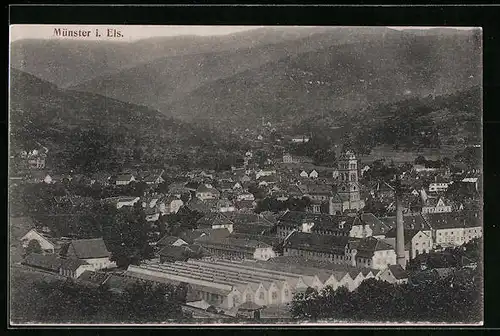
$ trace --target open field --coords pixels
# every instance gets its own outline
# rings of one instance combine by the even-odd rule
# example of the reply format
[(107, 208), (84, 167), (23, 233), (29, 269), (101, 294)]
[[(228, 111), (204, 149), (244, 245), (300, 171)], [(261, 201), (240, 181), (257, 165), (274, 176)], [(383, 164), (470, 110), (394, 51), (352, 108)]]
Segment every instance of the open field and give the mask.
[(35, 282), (42, 281), (53, 281), (61, 278), (57, 275), (35, 270), (19, 265), (14, 265), (10, 267), (10, 296), (9, 300), (10, 304), (10, 319), (12, 323), (39, 323), (43, 321), (37, 321), (37, 316), (40, 316), (40, 307), (39, 303), (46, 299), (42, 294), (38, 292), (34, 284)]

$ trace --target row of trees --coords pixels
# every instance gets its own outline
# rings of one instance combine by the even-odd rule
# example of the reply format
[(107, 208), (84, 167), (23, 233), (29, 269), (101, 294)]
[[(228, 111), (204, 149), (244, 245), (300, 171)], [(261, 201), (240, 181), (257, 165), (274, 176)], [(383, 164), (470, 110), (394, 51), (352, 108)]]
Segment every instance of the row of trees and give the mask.
[(68, 279), (48, 282), (42, 281), (35, 283), (38, 292), (43, 295), (44, 300), (40, 300), (37, 309), (38, 321), (47, 323), (157, 323), (185, 318), (180, 305), (186, 302), (187, 289), (185, 285), (181, 284), (176, 287), (172, 285), (155, 285), (145, 282), (137, 282), (125, 288), (125, 292), (121, 295), (111, 292), (106, 285), (95, 287), (88, 287)]
[(373, 279), (365, 280), (355, 291), (350, 292), (344, 287), (334, 290), (329, 286), (319, 292), (310, 288), (304, 293), (296, 294), (293, 300), (291, 310), (292, 315), (295, 319), (326, 320), (337, 320), (353, 322), (373, 321), (382, 322), (452, 322), (464, 323), (479, 322), (481, 318), (481, 279), (477, 272), (470, 273), (459, 276), (452, 276), (415, 286), (409, 284), (397, 285)]

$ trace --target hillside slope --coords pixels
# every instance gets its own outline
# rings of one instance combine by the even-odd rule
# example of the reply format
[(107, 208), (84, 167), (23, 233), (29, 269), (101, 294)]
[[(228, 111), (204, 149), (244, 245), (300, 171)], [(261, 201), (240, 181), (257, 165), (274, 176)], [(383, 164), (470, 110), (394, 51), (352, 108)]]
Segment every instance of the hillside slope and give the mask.
[(204, 85), (161, 111), (186, 120), (218, 123), (223, 121), (234, 126), (251, 127), (262, 117), (276, 123), (297, 121), (312, 114), (335, 115), (351, 113), (380, 104), (385, 104), (416, 97), (447, 94), (481, 84), (481, 56), (479, 43), (472, 35), (442, 36), (430, 36), (392, 35), (371, 37), (369, 42), (337, 45), (314, 51), (284, 58)]
[(234, 50), (302, 38), (324, 30), (323, 28), (297, 29), (276, 29), (262, 28), (246, 32), (217, 36), (178, 36), (149, 38), (130, 43), (105, 41), (47, 40), (32, 40), (28, 39), (16, 41), (11, 44), (11, 66), (62, 87), (72, 86), (99, 76), (113, 73), (122, 69), (129, 68), (142, 63), (146, 63), (158, 58), (179, 56), (220, 51)]
[[(138, 104), (143, 104), (164, 111), (171, 102), (183, 100), (185, 95), (204, 85), (211, 86), (214, 81), (234, 76), (247, 70), (258, 68), (267, 64), (306, 53), (318, 51), (332, 46), (355, 42), (364, 43), (375, 33), (371, 30), (366, 31), (347, 28), (336, 28), (328, 28), (291, 29), (275, 30), (267, 28), (250, 31), (240, 37), (248, 41), (249, 47), (179, 56), (168, 56), (111, 74), (101, 76), (73, 87), (74, 89), (102, 94), (113, 98)], [(404, 33), (388, 30), (384, 33), (393, 36), (400, 36)], [(383, 36), (382, 30), (377, 30), (378, 35)], [(280, 31), (287, 34), (280, 35)], [(263, 33), (262, 37), (257, 34)]]
[(120, 169), (123, 165), (144, 163), (161, 166), (169, 162), (175, 164), (179, 155), (185, 158), (186, 152), (191, 151), (195, 154), (212, 150), (217, 143), (225, 145), (224, 137), (206, 128), (193, 126), (167, 118), (158, 112), (147, 107), (127, 103), (94, 94), (61, 89), (50, 83), (16, 69), (11, 69), (10, 84), (10, 144), (11, 156), (22, 150), (32, 148), (32, 143), (39, 143), (48, 148), (50, 155), (49, 159), (51, 168), (62, 170), (72, 170), (90, 172), (106, 169)]

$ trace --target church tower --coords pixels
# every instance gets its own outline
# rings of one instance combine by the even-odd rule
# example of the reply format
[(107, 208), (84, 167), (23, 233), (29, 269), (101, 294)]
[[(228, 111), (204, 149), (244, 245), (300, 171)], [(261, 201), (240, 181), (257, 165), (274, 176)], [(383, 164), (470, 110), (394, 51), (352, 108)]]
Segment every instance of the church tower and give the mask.
[(359, 210), (364, 207), (364, 203), (361, 199), (360, 194), (360, 188), (358, 180), (358, 163), (355, 154), (351, 151), (342, 152), (338, 162), (338, 177), (337, 192), (342, 202), (342, 210)]

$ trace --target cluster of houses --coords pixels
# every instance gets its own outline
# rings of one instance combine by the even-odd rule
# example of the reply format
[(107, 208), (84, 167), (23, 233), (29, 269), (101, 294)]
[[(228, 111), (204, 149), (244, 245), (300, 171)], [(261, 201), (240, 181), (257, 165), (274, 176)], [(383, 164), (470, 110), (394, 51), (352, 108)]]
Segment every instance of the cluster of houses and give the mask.
[(109, 259), (111, 255), (106, 246), (102, 238), (92, 239), (79, 239), (66, 241), (57, 240), (50, 238), (46, 235), (39, 233), (36, 229), (32, 229), (21, 238), (22, 246), (26, 249), (32, 240), (36, 240), (40, 245), (41, 251), (27, 254), (23, 261), (23, 264), (59, 274), (68, 277), (76, 279), (85, 271), (94, 271), (115, 268), (117, 264)]
[[(134, 182), (143, 182), (152, 187), (140, 196), (117, 196), (101, 200), (120, 209), (140, 204), (147, 221), (153, 223), (162, 220), (162, 216), (195, 212), (200, 215), (195, 227), (173, 236), (157, 237), (149, 243), (155, 247), (155, 258), (140, 265), (132, 265), (122, 274), (101, 275), (100, 270), (116, 267), (102, 239), (56, 241), (46, 234), (33, 229), (22, 238), (24, 248), (33, 240), (39, 241), (42, 253), (27, 255), (23, 263), (84, 281), (114, 284), (119, 289), (137, 279), (159, 283), (188, 284), (191, 295), (208, 306), (214, 306), (225, 311), (244, 306), (255, 307), (285, 304), (291, 302), (294, 294), (310, 287), (317, 288), (346, 286), (350, 290), (355, 290), (364, 279), (374, 278), (395, 283), (407, 282), (406, 271), (397, 264), (396, 249), (395, 190), (390, 183), (378, 181), (361, 184), (362, 175), (371, 169), (367, 166), (361, 168), (354, 153), (346, 150), (339, 158), (337, 168), (313, 166), (309, 158), (297, 157), (285, 153), (280, 163), (266, 168), (250, 167), (252, 152), (245, 153), (244, 167), (222, 172), (195, 170), (175, 176), (177, 181), (170, 184), (167, 191), (159, 192), (154, 188), (164, 182), (163, 171), (141, 172), (126, 172), (117, 175), (97, 174), (87, 177), (65, 176), (68, 180), (79, 179), (88, 184), (127, 186)], [(441, 166), (416, 165), (401, 177), (405, 191), (402, 200), (406, 262), (422, 254), (445, 247), (461, 245), (482, 236), (482, 219), (479, 211), (470, 211), (446, 197), (447, 190), (455, 183), (464, 184), (479, 193), (480, 183), (477, 173), (453, 180), (450, 172)], [(255, 213), (258, 201), (264, 197), (274, 198), (279, 201), (307, 198), (310, 202), (305, 211), (292, 211)], [(384, 205), (389, 215), (379, 217), (363, 210), (370, 198)], [(47, 174), (36, 182), (54, 183), (60, 181), (59, 177)], [(310, 138), (302, 137), (291, 141), (304, 144)]]
[[(396, 232), (396, 222), (395, 217), (376, 218), (373, 214), (365, 213), (354, 216), (337, 216), (313, 214), (298, 212), (287, 212), (277, 220), (277, 234), (284, 243), (284, 256), (302, 256), (312, 259), (329, 261), (335, 263), (369, 267), (383, 269), (390, 265), (396, 264), (395, 244)], [(463, 213), (454, 213), (403, 215), (403, 221), (405, 228), (404, 242), (407, 262), (420, 254), (443, 248), (462, 245), (476, 238), (482, 237), (482, 220), (478, 213)]]

